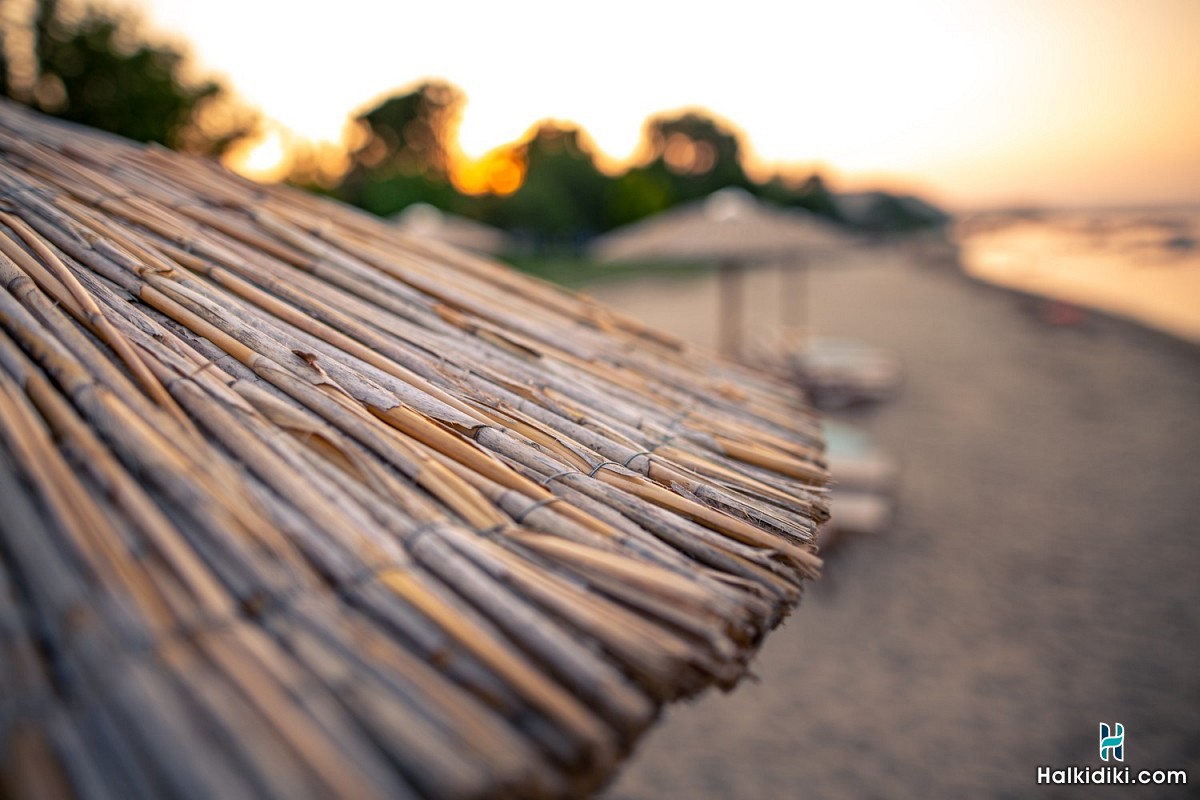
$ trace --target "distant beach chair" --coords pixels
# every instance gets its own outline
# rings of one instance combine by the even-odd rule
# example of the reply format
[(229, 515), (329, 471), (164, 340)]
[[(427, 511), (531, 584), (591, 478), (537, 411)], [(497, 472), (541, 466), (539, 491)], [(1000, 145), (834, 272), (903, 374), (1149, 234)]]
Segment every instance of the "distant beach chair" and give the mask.
[(895, 395), (903, 381), (903, 369), (899, 359), (881, 349), (857, 341), (830, 339), (814, 339), (787, 357), (795, 379), (810, 397), (815, 406), (822, 409), (836, 409), (864, 403), (882, 402)]
[(892, 520), (898, 468), (894, 459), (882, 450), (866, 432), (859, 428), (842, 423), (825, 420), (824, 427), (827, 446), (826, 455), (829, 469), (834, 481), (831, 508), (832, 519), (823, 527), (820, 544), (825, 550), (844, 534), (878, 535), (886, 532)]

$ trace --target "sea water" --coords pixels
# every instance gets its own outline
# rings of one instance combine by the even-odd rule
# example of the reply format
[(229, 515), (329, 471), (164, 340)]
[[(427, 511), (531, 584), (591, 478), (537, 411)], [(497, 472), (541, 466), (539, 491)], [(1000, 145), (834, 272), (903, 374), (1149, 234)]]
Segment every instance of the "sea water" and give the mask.
[(1200, 207), (1139, 210), (991, 212), (964, 217), (955, 227), (963, 268), (971, 275), (990, 282), (1126, 317), (1200, 344)]

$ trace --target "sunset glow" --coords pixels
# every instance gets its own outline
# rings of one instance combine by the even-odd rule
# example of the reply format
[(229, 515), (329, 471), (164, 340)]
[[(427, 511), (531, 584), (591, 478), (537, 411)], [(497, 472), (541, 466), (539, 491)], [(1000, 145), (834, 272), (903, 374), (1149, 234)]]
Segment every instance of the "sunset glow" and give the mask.
[(284, 143), (283, 136), (277, 130), (270, 130), (234, 148), (226, 157), (226, 162), (242, 174), (257, 180), (270, 181), (279, 180), (285, 177), (290, 166), (290, 159)]
[[(1107, 0), (1011, 0), (879, 2), (860, 0), (834, 4), (746, 2), (729, 11), (629, 2), (569, 6), (529, 1), (413, 6), (348, 0), (323, 7), (277, 2), (139, 0), (157, 30), (185, 37), (204, 68), (225, 77), (246, 101), (302, 139), (340, 143), (347, 117), (388, 93), (424, 77), (439, 76), (461, 87), (469, 97), (459, 134), (464, 153), (474, 160), (519, 137), (537, 120), (548, 117), (575, 121), (586, 129), (610, 162), (633, 157), (646, 116), (665, 110), (698, 105), (733, 121), (745, 132), (754, 171), (821, 169), (846, 188), (879, 180), (928, 192), (936, 199), (958, 205), (1017, 203), (1099, 204), (1200, 201), (1200, 4), (1190, 0), (1154, 0), (1138, 5)], [(514, 176), (493, 161), (461, 179), (474, 187)]]
[(460, 161), (451, 176), (454, 184), (459, 190), (467, 194), (480, 194), (489, 193), (503, 195), (510, 194), (519, 188), (524, 177), (524, 166), (516, 160), (506, 150), (500, 149), (491, 152), (477, 159), (465, 158)]

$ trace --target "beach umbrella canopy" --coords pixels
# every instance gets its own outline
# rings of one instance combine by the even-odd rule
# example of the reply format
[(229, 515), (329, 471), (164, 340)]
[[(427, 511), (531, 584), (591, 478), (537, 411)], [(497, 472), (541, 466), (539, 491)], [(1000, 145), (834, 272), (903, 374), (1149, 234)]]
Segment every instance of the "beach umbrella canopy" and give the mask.
[(834, 250), (846, 246), (850, 240), (834, 226), (804, 210), (779, 208), (763, 202), (738, 187), (718, 191), (699, 201), (666, 211), (596, 238), (591, 253), (604, 262), (774, 262), (809, 253)]
[(414, 203), (392, 217), (398, 227), (406, 232), (426, 239), (439, 241), (463, 249), (486, 254), (497, 254), (511, 248), (512, 239), (505, 231), (463, 216), (444, 211), (426, 203)]
[(673, 209), (601, 236), (593, 243), (592, 254), (602, 262), (619, 263), (677, 262), (682, 263), (715, 262), (720, 266), (718, 337), (722, 353), (734, 358), (741, 355), (743, 268), (756, 263), (776, 263), (786, 285), (779, 295), (785, 319), (794, 326), (805, 300), (802, 279), (808, 256), (828, 254), (847, 247), (851, 240), (834, 226), (803, 210), (785, 209), (766, 204), (739, 187), (718, 190), (703, 200)]
[(491, 262), (404, 234), (385, 221), (291, 188), (252, 184), (208, 162), (58, 123), (0, 101), (0, 617), (4, 621), (0, 689), (0, 775), (12, 796), (162, 797), (548, 797), (583, 794), (603, 782), (668, 700), (738, 681), (761, 639), (793, 605), (820, 563), (811, 544), (817, 524), (827, 518), (827, 479), (817, 419), (784, 381), (694, 352), (688, 346), (581, 298)]

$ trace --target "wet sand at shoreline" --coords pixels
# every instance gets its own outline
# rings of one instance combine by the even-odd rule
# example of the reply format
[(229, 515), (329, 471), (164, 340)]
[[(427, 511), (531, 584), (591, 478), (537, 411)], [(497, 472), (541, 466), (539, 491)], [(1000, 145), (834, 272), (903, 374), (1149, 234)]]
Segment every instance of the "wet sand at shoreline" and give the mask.
[[(1096, 787), (1036, 787), (1037, 766), (1098, 765), (1097, 723), (1121, 722), (1126, 730), (1125, 764), (1138, 769), (1188, 769), (1193, 786), (1125, 788), (1121, 796), (1188, 796), (1200, 779), (1200, 390), (1200, 350), (1115, 320), (1092, 315), (1076, 328), (1045, 325), (1034, 300), (975, 282), (958, 273), (912, 263), (895, 254), (867, 253), (843, 266), (812, 270), (807, 283), (812, 331), (887, 346), (905, 361), (907, 380), (902, 394), (889, 405), (841, 416), (865, 427), (902, 462), (898, 520), (886, 537), (850, 540), (830, 555), (826, 577), (811, 589), (797, 612), (768, 639), (752, 670), (761, 680), (669, 710), (604, 796), (608, 798), (962, 797), (1094, 796)], [(712, 343), (713, 278), (599, 284), (588, 289), (596, 298), (707, 345)], [(778, 286), (770, 271), (759, 271), (748, 283), (756, 339), (768, 341)]]

